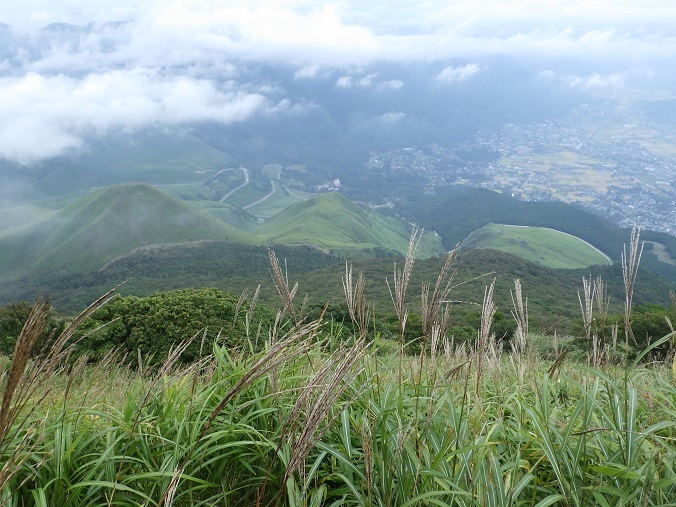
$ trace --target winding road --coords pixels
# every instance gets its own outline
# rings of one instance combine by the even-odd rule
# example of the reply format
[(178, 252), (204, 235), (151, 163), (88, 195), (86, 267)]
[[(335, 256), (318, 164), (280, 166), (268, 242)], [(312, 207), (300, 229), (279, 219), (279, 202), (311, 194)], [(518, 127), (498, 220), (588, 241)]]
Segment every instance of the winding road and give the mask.
[(247, 205), (242, 207), (242, 209), (247, 209), (254, 206), (259, 204), (265, 201), (274, 195), (277, 189), (272, 179), (270, 182), (272, 186), (272, 190), (267, 194), (261, 198)]
[[(227, 199), (234, 193), (249, 184), (249, 177), (248, 170), (243, 167), (237, 168), (242, 171), (245, 179), (244, 183), (241, 184), (227, 192), (218, 202), (223, 202)], [(232, 170), (237, 170), (234, 168), (230, 168), (226, 169), (221, 169), (214, 177), (214, 179), (219, 175), (224, 172)]]
[[(222, 169), (216, 173), (216, 174), (210, 181), (216, 180), (219, 175), (228, 171), (241, 170), (244, 176), (244, 182), (236, 187), (230, 190), (219, 199), (219, 202), (224, 202), (236, 192), (249, 184), (250, 180), (248, 170), (243, 167), (238, 168), (230, 168)], [(277, 189), (273, 179), (270, 179), (270, 183), (272, 187), (271, 191), (267, 194), (259, 199), (241, 207), (243, 209), (247, 209), (262, 203), (271, 197), (276, 193)], [(284, 185), (281, 187), (291, 195), (301, 200), (307, 200), (307, 199), (293, 193), (287, 186)], [(281, 166), (278, 171), (278, 179), (281, 172)]]

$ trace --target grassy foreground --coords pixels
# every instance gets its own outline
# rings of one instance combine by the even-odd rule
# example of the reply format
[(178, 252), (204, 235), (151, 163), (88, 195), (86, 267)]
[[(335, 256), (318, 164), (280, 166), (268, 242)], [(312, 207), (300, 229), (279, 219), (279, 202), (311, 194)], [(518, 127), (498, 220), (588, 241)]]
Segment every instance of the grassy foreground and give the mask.
[(542, 361), (522, 364), (512, 356), (486, 353), (483, 375), (476, 372), (477, 357), (455, 352), (421, 358), (405, 358), (401, 378), (396, 357), (375, 355), (375, 346), (353, 346), (328, 354), (317, 338), (314, 325), (304, 327), (257, 354), (235, 353), (216, 347), (213, 355), (190, 367), (148, 376), (110, 361), (91, 367), (79, 366), (51, 377), (52, 386), (39, 410), (27, 412), (10, 428), (2, 445), (1, 505), (473, 505), (672, 505), (676, 496), (676, 389), (668, 367), (634, 368), (625, 384), (621, 371), (568, 367), (550, 378)]
[[(481, 327), (473, 347), (456, 347), (447, 334), (449, 284), (450, 254), (435, 286), (423, 286), (421, 310), (423, 334), (420, 354), (412, 357), (370, 331), (370, 308), (363, 298), (364, 281), (347, 269), (343, 280), (346, 299), (354, 324), (353, 333), (343, 333), (322, 318), (306, 323), (275, 257), (271, 252), (272, 272), (285, 308), (267, 334), (256, 329), (242, 309), (250, 340), (238, 349), (216, 346), (192, 365), (178, 365), (177, 358), (199, 334), (176, 347), (156, 370), (144, 370), (142, 357), (132, 361), (111, 355), (93, 366), (83, 359), (63, 368), (74, 329), (105, 297), (83, 313), (43, 354), (31, 360), (29, 352), (44, 323), (46, 305), (38, 302), (21, 335), (9, 369), (2, 365), (4, 390), (0, 415), (0, 506), (192, 505), (384, 506), (586, 506), (676, 506), (676, 383), (667, 364), (641, 364), (644, 354), (622, 367), (589, 350), (592, 366), (568, 363), (563, 351), (552, 365), (534, 355), (519, 282), (515, 283), (516, 338), (508, 354), (489, 333), (493, 314), (492, 285), (486, 290)], [(403, 304), (413, 261), (410, 254), (401, 270), (395, 269), (391, 290), (403, 337), (408, 313)]]

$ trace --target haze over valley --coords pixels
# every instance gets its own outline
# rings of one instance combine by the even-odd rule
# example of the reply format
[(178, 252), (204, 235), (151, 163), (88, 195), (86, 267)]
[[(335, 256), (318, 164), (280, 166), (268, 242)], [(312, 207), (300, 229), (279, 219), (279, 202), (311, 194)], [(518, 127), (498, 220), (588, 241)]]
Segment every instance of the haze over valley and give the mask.
[[(676, 74), (669, 60), (676, 50), (673, 7), (657, 2), (641, 6), (574, 2), (541, 6), (522, 1), (506, 10), (501, 2), (484, 2), (481, 17), (469, 2), (307, 4), (266, 2), (239, 5), (229, 2), (104, 2), (99, 5), (35, 1), (8, 9), (0, 27), (0, 207), (0, 277), (32, 287), (18, 294), (9, 284), (3, 297), (27, 297), (42, 289), (52, 291), (64, 281), (44, 281), (44, 277), (101, 271), (111, 262), (162, 245), (174, 250), (206, 240), (259, 248), (267, 244), (310, 245), (335, 258), (404, 255), (412, 223), (427, 230), (419, 255), (436, 256), (493, 222), (551, 228), (579, 238), (604, 255), (586, 252), (579, 258), (557, 260), (533, 247), (508, 251), (551, 268), (590, 265), (604, 257), (617, 261), (629, 227), (638, 226), (649, 231), (645, 266), (675, 282), (676, 164)], [(605, 232), (594, 233), (569, 218), (581, 214)], [(475, 210), (459, 225), (444, 214)], [(498, 250), (507, 239), (500, 235), (485, 242)], [(521, 205), (533, 202), (552, 203), (539, 211)], [(537, 238), (546, 250), (557, 245), (557, 240)], [(472, 188), (500, 192), (502, 197), (473, 192)]]

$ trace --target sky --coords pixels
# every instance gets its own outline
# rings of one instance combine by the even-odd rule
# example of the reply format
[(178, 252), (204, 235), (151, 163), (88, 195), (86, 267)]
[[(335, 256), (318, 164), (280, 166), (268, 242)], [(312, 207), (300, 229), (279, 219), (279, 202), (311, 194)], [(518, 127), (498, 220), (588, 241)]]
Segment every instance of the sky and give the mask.
[[(433, 79), (448, 86), (470, 82), (487, 69), (481, 59), (499, 54), (530, 62), (542, 80), (587, 90), (615, 90), (633, 86), (653, 87), (665, 94), (665, 69), (670, 69), (676, 56), (676, 3), (671, 0), (520, 0), (426, 0), (414, 1), (390, 0), (321, 2), (302, 0), (225, 1), (221, 0), (24, 0), (3, 5), (0, 21), (11, 28), (0, 31), (0, 156), (26, 165), (82, 147), (86, 135), (116, 129), (131, 129), (160, 124), (180, 125), (198, 121), (238, 122), (256, 115), (296, 114), (312, 104), (289, 101), (275, 81), (248, 80), (249, 65), (280, 65), (288, 67), (299, 82), (317, 79), (330, 80), (337, 89), (354, 90), (369, 87), (394, 93), (409, 85), (404, 78), (380, 76), (369, 67), (377, 62), (445, 62)], [(51, 23), (69, 23), (87, 28), (77, 32), (40, 30)], [(383, 121), (397, 121), (403, 113), (392, 111), (383, 115)]]

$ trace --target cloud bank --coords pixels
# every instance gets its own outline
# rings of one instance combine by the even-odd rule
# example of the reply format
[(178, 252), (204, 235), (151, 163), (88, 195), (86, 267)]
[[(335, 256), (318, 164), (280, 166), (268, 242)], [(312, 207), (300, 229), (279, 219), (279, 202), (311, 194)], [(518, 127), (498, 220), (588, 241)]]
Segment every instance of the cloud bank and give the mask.
[[(385, 74), (370, 67), (381, 62), (440, 63), (429, 79), (446, 85), (468, 82), (491, 70), (480, 59), (499, 54), (530, 61), (540, 72), (540, 79), (585, 91), (620, 89), (639, 79), (642, 85), (665, 86), (665, 69), (671, 69), (676, 47), (676, 5), (669, 1), (591, 0), (515, 1), (493, 0), (428, 0), (424, 2), (393, 0), (314, 2), (307, 0), (259, 0), (248, 2), (221, 0), (26, 0), (3, 6), (0, 24), (0, 47), (0, 156), (27, 164), (81, 146), (88, 134), (156, 125), (211, 121), (231, 124), (259, 114), (274, 115), (293, 114), (303, 109), (273, 77), (252, 79), (252, 67), (271, 66), (289, 68), (289, 77), (300, 86), (324, 79), (339, 93), (379, 92), (391, 95), (409, 90), (411, 76)], [(396, 123), (404, 112), (383, 112), (380, 121)], [(556, 68), (557, 62), (566, 62), (567, 68)]]

